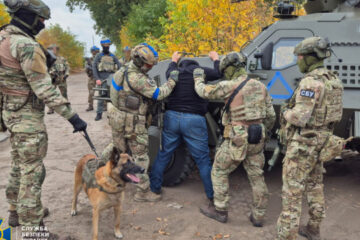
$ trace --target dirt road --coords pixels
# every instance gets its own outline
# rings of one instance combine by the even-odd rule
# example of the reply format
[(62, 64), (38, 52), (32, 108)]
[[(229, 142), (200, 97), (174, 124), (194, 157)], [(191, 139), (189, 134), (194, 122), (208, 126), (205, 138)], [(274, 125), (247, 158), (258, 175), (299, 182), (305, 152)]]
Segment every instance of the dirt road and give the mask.
[[(280, 196), (281, 192), (281, 171), (279, 167), (265, 177), (271, 194), (266, 223), (263, 228), (253, 228), (247, 218), (251, 201), (251, 191), (245, 173), (241, 167), (231, 176), (231, 206), (228, 224), (219, 223), (202, 216), (197, 208), (206, 201), (202, 185), (196, 172), (183, 185), (173, 188), (165, 188), (163, 201), (156, 203), (136, 203), (131, 200), (135, 189), (129, 185), (126, 192), (126, 200), (123, 208), (121, 228), (126, 240), (175, 240), (228, 239), (237, 240), (241, 239), (262, 240), (274, 240), (276, 221), (281, 208)], [(47, 174), (43, 189), (42, 200), (44, 205), (50, 208), (51, 215), (44, 221), (51, 231), (63, 235), (70, 235), (79, 240), (86, 240), (91, 239), (91, 207), (85, 194), (81, 192), (79, 200), (78, 215), (74, 217), (70, 216), (73, 181), (73, 172), (75, 164), (84, 154), (92, 152), (80, 134), (73, 134), (71, 125), (59, 115), (46, 115), (46, 121), (49, 137), (49, 144), (48, 153), (44, 161), (47, 170)], [(332, 162), (327, 167), (325, 182), (327, 209), (327, 215), (321, 229), (324, 238), (328, 240), (360, 240), (360, 157), (338, 163)], [(87, 91), (85, 74), (71, 75), (68, 81), (70, 100), (74, 108), (88, 123), (88, 131), (100, 153), (110, 140), (111, 132), (106, 120), (99, 122), (94, 122), (95, 112), (85, 113), (87, 105)], [(7, 218), (7, 204), (5, 198), (5, 190), (10, 164), (10, 145), (8, 140), (0, 144), (0, 168), (3, 172), (0, 176), (0, 217)], [(100, 232), (99, 239), (108, 240), (115, 239), (113, 232), (113, 226), (114, 218), (112, 210), (107, 210), (102, 214), (99, 225)], [(302, 223), (306, 221), (307, 213), (307, 208), (304, 204)], [(13, 239), (19, 239), (19, 227), (13, 233)], [(174, 203), (180, 204), (183, 208), (177, 209), (168, 205)], [(5, 220), (2, 229), (7, 228), (7, 220)]]

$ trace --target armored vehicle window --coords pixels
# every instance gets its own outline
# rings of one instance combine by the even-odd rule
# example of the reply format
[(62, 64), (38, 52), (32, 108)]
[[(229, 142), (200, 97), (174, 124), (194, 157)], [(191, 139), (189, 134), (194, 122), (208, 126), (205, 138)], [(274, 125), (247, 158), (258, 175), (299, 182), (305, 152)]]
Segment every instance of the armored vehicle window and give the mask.
[(281, 38), (274, 46), (273, 54), (272, 69), (283, 69), (292, 65), (296, 64), (297, 59), (293, 52), (296, 45), (304, 39), (298, 38)]

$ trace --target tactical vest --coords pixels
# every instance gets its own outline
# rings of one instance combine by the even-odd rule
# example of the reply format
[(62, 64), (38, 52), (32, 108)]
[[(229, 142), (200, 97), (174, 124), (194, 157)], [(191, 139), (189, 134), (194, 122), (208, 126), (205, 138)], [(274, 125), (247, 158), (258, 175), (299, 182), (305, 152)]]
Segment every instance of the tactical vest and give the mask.
[(264, 85), (260, 83), (256, 80), (252, 79), (243, 87), (235, 97), (233, 101), (230, 106), (230, 118), (232, 123), (240, 122), (249, 122), (258, 121), (266, 118), (266, 90)]
[(101, 53), (101, 59), (98, 65), (98, 71), (101, 72), (116, 72), (117, 68), (117, 66), (114, 60), (114, 54), (106, 55), (103, 53)]
[[(10, 48), (10, 42), (11, 36), (16, 34), (10, 34), (5, 30), (0, 31), (0, 90), (3, 95), (3, 110), (10, 111), (18, 111), (27, 105), (27, 107), (32, 109), (43, 110), (45, 106), (43, 102), (38, 99), (32, 90), (23, 71), (22, 71), (20, 63), (11, 55)], [(25, 38), (27, 36), (24, 34)], [(17, 35), (21, 35), (20, 33)]]
[(64, 80), (66, 72), (65, 59), (61, 57), (58, 57), (57, 61), (54, 64), (49, 71), (49, 72), (51, 76), (55, 81), (54, 82), (55, 85), (59, 85), (65, 83), (65, 80)]
[(95, 174), (95, 173), (99, 166), (98, 161), (97, 159), (90, 159), (85, 165), (83, 169), (82, 176), (82, 178), (84, 182), (87, 189), (92, 188), (98, 188), (98, 185), (96, 181)]
[(142, 115), (145, 116), (147, 112), (148, 108), (148, 100), (133, 91), (129, 86), (126, 80), (127, 74), (129, 74), (127, 67), (122, 67), (114, 76), (112, 82), (112, 86), (110, 92), (110, 96), (113, 106), (119, 110), (138, 115)]
[(331, 124), (341, 121), (343, 108), (343, 101), (342, 103), (343, 95), (343, 86), (341, 81), (334, 72), (325, 69), (321, 69), (316, 72), (312, 75), (315, 79), (324, 83), (324, 88), (316, 104), (312, 115), (309, 121), (306, 126), (311, 128), (314, 127), (330, 127)]

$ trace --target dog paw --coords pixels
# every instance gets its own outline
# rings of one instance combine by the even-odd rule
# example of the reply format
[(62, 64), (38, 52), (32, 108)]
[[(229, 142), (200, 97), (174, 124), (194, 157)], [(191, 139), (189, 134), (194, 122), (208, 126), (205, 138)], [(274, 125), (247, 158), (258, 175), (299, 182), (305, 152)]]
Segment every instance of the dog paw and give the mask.
[(115, 235), (116, 239), (122, 239), (123, 238), (123, 234), (120, 232), (115, 232)]
[(71, 216), (76, 216), (77, 215), (77, 211), (76, 210), (72, 210), (71, 212)]

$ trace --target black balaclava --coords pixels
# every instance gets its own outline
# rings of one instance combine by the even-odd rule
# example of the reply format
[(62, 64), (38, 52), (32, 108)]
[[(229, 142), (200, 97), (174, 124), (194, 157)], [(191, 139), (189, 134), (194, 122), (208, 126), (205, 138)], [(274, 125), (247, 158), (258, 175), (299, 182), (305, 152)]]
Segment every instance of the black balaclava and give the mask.
[(108, 46), (102, 46), (103, 50), (104, 55), (105, 54), (109, 54), (111, 52), (109, 51), (110, 47)]
[[(21, 9), (14, 13), (14, 17), (11, 21), (10, 24), (14, 25), (18, 27), (29, 35), (33, 37), (37, 35), (41, 30), (45, 28), (45, 24), (41, 22), (37, 14), (25, 9)], [(22, 22), (26, 23), (28, 26), (24, 25)], [(30, 27), (31, 26), (33, 26), (32, 30)], [(35, 23), (36, 24), (34, 27), (33, 24)], [(21, 20), (17, 20), (17, 19), (17, 18)], [(36, 23), (34, 22), (36, 21), (38, 22)]]

